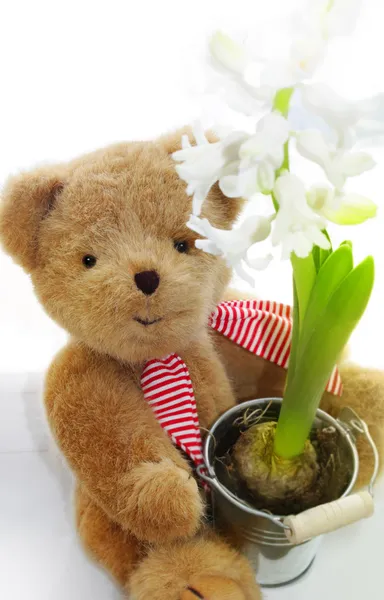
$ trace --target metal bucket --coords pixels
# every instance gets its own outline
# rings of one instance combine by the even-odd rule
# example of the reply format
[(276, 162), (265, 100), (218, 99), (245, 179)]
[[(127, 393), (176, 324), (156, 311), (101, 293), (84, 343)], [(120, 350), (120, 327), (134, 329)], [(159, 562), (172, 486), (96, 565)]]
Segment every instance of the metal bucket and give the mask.
[[(214, 526), (230, 539), (247, 557), (255, 569), (258, 583), (264, 586), (275, 586), (287, 583), (299, 577), (310, 567), (315, 557), (321, 540), (320, 536), (311, 539), (299, 545), (294, 545), (287, 539), (281, 517), (255, 509), (248, 501), (239, 497), (231, 491), (226, 479), (225, 470), (215, 458), (222, 456), (236, 441), (240, 434), (239, 428), (233, 423), (247, 411), (262, 408), (263, 416), (257, 422), (277, 420), (280, 410), (282, 400), (277, 398), (253, 400), (234, 407), (221, 416), (215, 423), (205, 441), (204, 452), (206, 471), (199, 469), (200, 476), (210, 483), (212, 494)], [(322, 411), (318, 409), (314, 427), (321, 428), (332, 426), (340, 433), (340, 449), (344, 461), (350, 461), (351, 475), (350, 481), (341, 497), (347, 496), (351, 491), (356, 481), (359, 465), (358, 455), (354, 441), (349, 428)]]

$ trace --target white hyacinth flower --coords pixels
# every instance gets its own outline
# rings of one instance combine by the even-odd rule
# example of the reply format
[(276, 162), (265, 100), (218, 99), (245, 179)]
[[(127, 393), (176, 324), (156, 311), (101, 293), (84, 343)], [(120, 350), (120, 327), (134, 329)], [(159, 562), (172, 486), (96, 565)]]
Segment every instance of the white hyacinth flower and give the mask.
[(258, 192), (269, 194), (273, 188), (275, 180), (275, 171), (281, 167), (284, 156), (284, 145), (289, 138), (289, 125), (286, 119), (279, 113), (273, 112), (259, 120), (256, 128), (256, 132), (243, 142), (239, 149), (240, 164), (238, 172), (227, 174), (220, 179), (220, 188), (227, 197), (243, 197), (248, 199)]
[(209, 143), (203, 133), (195, 134), (196, 141), (196, 145), (192, 146), (184, 137), (183, 144), (183, 148), (172, 155), (175, 161), (181, 163), (175, 167), (180, 178), (188, 184), (187, 191), (188, 195), (193, 195), (193, 214), (199, 215), (203, 204), (212, 186), (224, 175), (229, 171), (233, 170), (233, 165), (238, 164), (238, 154), (240, 146), (248, 136), (240, 132), (234, 132), (221, 141)]
[(326, 220), (315, 212), (308, 206), (305, 187), (301, 180), (294, 175), (287, 173), (278, 178), (275, 185), (274, 192), (279, 208), (275, 221), (272, 236), (272, 242), (274, 246), (281, 245), (283, 258), (289, 258), (292, 252), (301, 259), (308, 256), (315, 244), (324, 249), (330, 249), (329, 241), (322, 231), (326, 225)]
[(218, 68), (222, 68), (231, 74), (242, 77), (247, 66), (251, 60), (251, 58), (244, 46), (238, 43), (228, 35), (221, 31), (216, 31), (211, 38), (209, 44), (210, 53)]
[(255, 162), (260, 163), (264, 161), (270, 162), (276, 170), (281, 166), (284, 156), (284, 145), (289, 137), (289, 125), (287, 120), (280, 114), (276, 112), (272, 112), (259, 120), (256, 129), (256, 133), (243, 142), (239, 150), (240, 159), (246, 162)]
[(255, 62), (253, 58), (244, 46), (237, 42), (228, 35), (221, 31), (217, 31), (212, 36), (209, 44), (210, 54), (212, 59), (211, 64), (218, 74), (218, 78), (211, 81), (210, 89), (222, 96), (228, 106), (234, 110), (249, 116), (255, 115), (261, 107), (265, 105), (266, 100), (271, 103), (272, 99), (264, 97), (263, 93), (256, 89), (246, 81), (246, 74), (249, 66)]
[(297, 20), (302, 22), (301, 34), (292, 42), (286, 58), (276, 61), (254, 60), (248, 55), (247, 60), (243, 60), (241, 67), (242, 71), (242, 79), (253, 91), (253, 95), (271, 107), (277, 91), (292, 87), (311, 78), (324, 59), (326, 53), (328, 40), (334, 36), (347, 34), (354, 28), (362, 0), (309, 0), (305, 20), (300, 15)]
[(317, 130), (306, 130), (296, 134), (297, 150), (304, 157), (320, 165), (323, 169), (330, 182), (334, 185), (337, 190), (341, 191), (345, 184), (347, 178), (357, 176), (374, 167), (375, 163), (371, 155), (365, 152), (350, 152), (336, 149), (333, 145), (327, 144), (322, 134)]
[(245, 82), (255, 88), (259, 88), (259, 95), (272, 102), (277, 91), (294, 86), (300, 82), (304, 81), (310, 78), (323, 60), (325, 55), (326, 45), (324, 40), (320, 34), (313, 33), (309, 36), (305, 36), (294, 41), (292, 44), (287, 58), (279, 61), (267, 61), (260, 71), (260, 65), (256, 62), (250, 62), (245, 69), (244, 76)]
[(300, 35), (292, 43), (287, 58), (279, 61), (267, 61), (260, 74), (260, 65), (249, 58), (243, 65), (245, 82), (255, 88), (259, 88), (259, 95), (272, 102), (275, 95), (278, 90), (291, 87), (312, 77), (324, 58), (326, 52), (328, 40), (333, 37), (350, 33), (355, 27), (361, 4), (361, 0), (309, 0), (304, 12), (305, 17), (298, 15), (295, 29), (300, 31)]
[(379, 94), (370, 98), (352, 102), (344, 99), (328, 86), (324, 84), (315, 84), (301, 87), (301, 95), (302, 107), (298, 114), (308, 111), (304, 116), (307, 126), (311, 119), (311, 114), (316, 120), (320, 118), (331, 131), (326, 132), (323, 125), (323, 130), (330, 140), (333, 132), (338, 147), (350, 148), (357, 142), (367, 140), (371, 142), (377, 137), (382, 140), (384, 132), (384, 94)]
[[(310, 3), (313, 7), (315, 18), (319, 18), (323, 32), (324, 37), (329, 38), (340, 36), (349, 35), (354, 31), (359, 13), (362, 5), (362, 0), (310, 0)], [(316, 14), (316, 4), (318, 5)]]
[(205, 238), (196, 240), (196, 247), (210, 254), (224, 257), (228, 265), (241, 277), (253, 286), (254, 280), (244, 268), (244, 263), (253, 268), (263, 269), (267, 267), (271, 260), (271, 256), (251, 260), (247, 258), (247, 253), (251, 246), (268, 238), (271, 230), (271, 219), (264, 217), (247, 217), (239, 227), (229, 230), (224, 230), (213, 227), (206, 218), (201, 218), (191, 214), (187, 226), (192, 230)]
[[(328, 221), (343, 225), (359, 224), (376, 215), (377, 207), (368, 197), (344, 191), (348, 178), (357, 176), (373, 168), (375, 163), (371, 155), (354, 148), (361, 140), (384, 139), (384, 94), (356, 102), (348, 102), (326, 85), (307, 83), (324, 58), (330, 38), (348, 33), (354, 28), (361, 0), (308, 0), (308, 7), (303, 18), (296, 18), (297, 37), (281, 60), (270, 60), (264, 56), (255, 56), (244, 46), (222, 32), (215, 32), (210, 41), (211, 64), (218, 75), (214, 87), (225, 100), (229, 107), (240, 113), (235, 118), (242, 119), (240, 128), (247, 130), (262, 107), (272, 111), (258, 121), (253, 133), (229, 130), (223, 133), (219, 141), (210, 143), (202, 130), (194, 131), (196, 145), (191, 145), (188, 137), (184, 136), (181, 150), (174, 153), (178, 174), (187, 184), (187, 193), (193, 196), (193, 212), (187, 226), (203, 238), (196, 241), (196, 247), (210, 254), (223, 257), (236, 273), (250, 283), (254, 283), (246, 267), (265, 268), (271, 260), (270, 256), (248, 259), (248, 249), (271, 236), (272, 245), (281, 247), (282, 258), (289, 258), (293, 252), (299, 258), (306, 258), (315, 246), (329, 250), (330, 243), (325, 231)], [(231, 231), (215, 228), (206, 218), (199, 217), (204, 202), (212, 186), (217, 183), (225, 196), (230, 198), (243, 197), (257, 208), (258, 216), (248, 217)], [(303, 182), (296, 176), (283, 169), (285, 147), (293, 136), (299, 153), (322, 168), (331, 185), (314, 186), (307, 191)], [(260, 217), (261, 194), (268, 195), (278, 207), (274, 217)], [(299, 19), (305, 28), (299, 30)], [(273, 110), (281, 110), (288, 118)]]
[(376, 204), (368, 198), (359, 194), (352, 193), (340, 194), (327, 186), (314, 186), (308, 191), (307, 198), (309, 206), (315, 211), (330, 221), (339, 225), (353, 225), (360, 224), (367, 220), (376, 216), (377, 210)]
[(324, 40), (329, 40), (335, 37), (340, 36), (349, 35), (355, 28), (362, 3), (362, 0), (305, 0), (300, 7), (294, 14), (293, 25), (296, 31), (305, 31), (308, 35), (311, 31), (315, 34), (321, 33)]
[(232, 108), (247, 115), (255, 114), (261, 106), (271, 108), (277, 91), (294, 86), (311, 78), (325, 56), (328, 40), (335, 36), (350, 33), (355, 26), (362, 0), (309, 0), (302, 14), (297, 15), (295, 29), (301, 33), (292, 43), (286, 58), (279, 60), (269, 60), (262, 56), (252, 56), (245, 46), (237, 42), (228, 35), (220, 31), (214, 32), (209, 45), (213, 66), (222, 76), (220, 87), (222, 94)]
[(262, 108), (271, 108), (277, 91), (294, 85), (311, 77), (324, 56), (325, 50), (325, 43), (319, 32), (317, 35), (312, 32), (308, 35), (294, 42), (291, 47), (288, 58), (280, 61), (270, 60), (251, 56), (244, 46), (239, 44), (228, 35), (218, 30), (212, 37), (209, 45), (212, 58), (212, 64), (222, 77), (218, 87), (230, 107), (247, 115), (254, 115)]

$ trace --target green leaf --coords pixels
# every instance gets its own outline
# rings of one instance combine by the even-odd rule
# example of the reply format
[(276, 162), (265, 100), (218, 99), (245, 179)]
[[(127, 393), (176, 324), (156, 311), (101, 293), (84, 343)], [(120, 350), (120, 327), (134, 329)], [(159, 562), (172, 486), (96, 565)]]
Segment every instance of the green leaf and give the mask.
[(308, 304), (316, 278), (316, 272), (315, 263), (311, 252), (306, 258), (298, 258), (293, 252), (291, 255), (291, 260), (293, 271), (298, 303), (299, 310), (300, 330), (304, 319)]
[(284, 458), (292, 458), (302, 453), (305, 442), (308, 437), (320, 400), (328, 380), (341, 352), (364, 312), (368, 303), (372, 291), (374, 280), (374, 262), (372, 257), (368, 257), (347, 275), (335, 290), (327, 305), (326, 309), (306, 343), (296, 364), (294, 376), (286, 390), (277, 428), (275, 440), (275, 453)]
[(326, 261), (332, 253), (332, 251), (331, 249), (327, 250), (320, 248), (320, 269), (322, 266)]
[[(322, 393), (328, 379), (338, 359), (350, 336), (364, 313), (372, 291), (374, 282), (374, 262), (372, 257), (368, 257), (348, 274), (333, 294), (328, 303), (322, 318), (318, 320), (316, 327), (307, 341), (303, 350), (300, 361), (296, 366), (295, 383), (304, 390), (320, 388)], [(305, 385), (305, 381), (310, 386)]]
[(321, 231), (325, 236), (329, 242), (330, 244), (330, 249), (328, 250), (324, 250), (325, 253), (331, 253), (332, 251), (332, 244), (331, 239), (327, 231), (325, 229)]
[(290, 381), (293, 379), (295, 371), (298, 352), (300, 327), (299, 306), (296, 284), (293, 277), (293, 293), (294, 297), (293, 306), (293, 325), (292, 332), (291, 345), (289, 359), (289, 363), (287, 373), (286, 382), (286, 386), (288, 386)]
[(318, 246), (313, 246), (312, 253), (313, 258), (315, 266), (316, 272), (318, 272), (321, 266), (320, 249)]
[(318, 246), (314, 246), (312, 250), (312, 254), (317, 274), (319, 272), (321, 268), (324, 263), (329, 257), (331, 255), (332, 251), (331, 249), (327, 250), (322, 249)]
[(337, 288), (345, 278), (353, 270), (353, 258), (351, 248), (347, 245), (342, 245), (329, 256), (320, 269), (317, 275), (308, 303), (308, 305), (304, 320), (301, 324), (300, 355), (304, 350), (305, 345), (317, 324), (322, 319), (330, 298)]
[(319, 271), (321, 267), (327, 259), (332, 253), (332, 247), (331, 240), (327, 231), (322, 229), (322, 232), (328, 240), (330, 244), (330, 248), (326, 250), (321, 248), (318, 246), (314, 246), (312, 250), (313, 259), (315, 264), (316, 272), (320, 272)]

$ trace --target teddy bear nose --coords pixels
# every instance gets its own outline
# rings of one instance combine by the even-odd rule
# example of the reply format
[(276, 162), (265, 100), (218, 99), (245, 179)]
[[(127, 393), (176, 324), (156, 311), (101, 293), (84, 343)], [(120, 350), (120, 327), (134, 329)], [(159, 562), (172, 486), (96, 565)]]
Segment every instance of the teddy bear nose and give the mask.
[(134, 277), (137, 288), (142, 291), (146, 295), (150, 295), (154, 293), (159, 286), (160, 278), (156, 271), (152, 270), (153, 271), (145, 271), (137, 273)]

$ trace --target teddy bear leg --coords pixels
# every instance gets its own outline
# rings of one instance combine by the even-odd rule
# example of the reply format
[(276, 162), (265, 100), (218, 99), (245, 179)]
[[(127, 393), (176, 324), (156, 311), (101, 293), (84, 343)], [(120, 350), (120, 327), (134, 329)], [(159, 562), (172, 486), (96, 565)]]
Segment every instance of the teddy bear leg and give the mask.
[(123, 530), (108, 517), (102, 509), (93, 502), (84, 489), (79, 486), (76, 492), (76, 514), (78, 531), (84, 546), (89, 555), (112, 575), (123, 588), (130, 577), (142, 554), (139, 542), (132, 536)]
[[(321, 408), (333, 416), (338, 417), (342, 408), (347, 406), (353, 409), (368, 426), (372, 437), (378, 449), (382, 465), (384, 458), (384, 372), (372, 369), (367, 369), (354, 365), (346, 364), (339, 367), (343, 384), (343, 395), (339, 397), (326, 393), (322, 398)], [(373, 457), (371, 447), (363, 436), (358, 436), (357, 445), (359, 456), (359, 474), (356, 486), (359, 488), (367, 485), (372, 475), (373, 469)]]
[(134, 573), (128, 585), (127, 591), (137, 600), (215, 600), (261, 600), (261, 594), (255, 580), (255, 575), (247, 560), (210, 531), (205, 531), (189, 541), (181, 541), (159, 548), (152, 549), (140, 564)]

